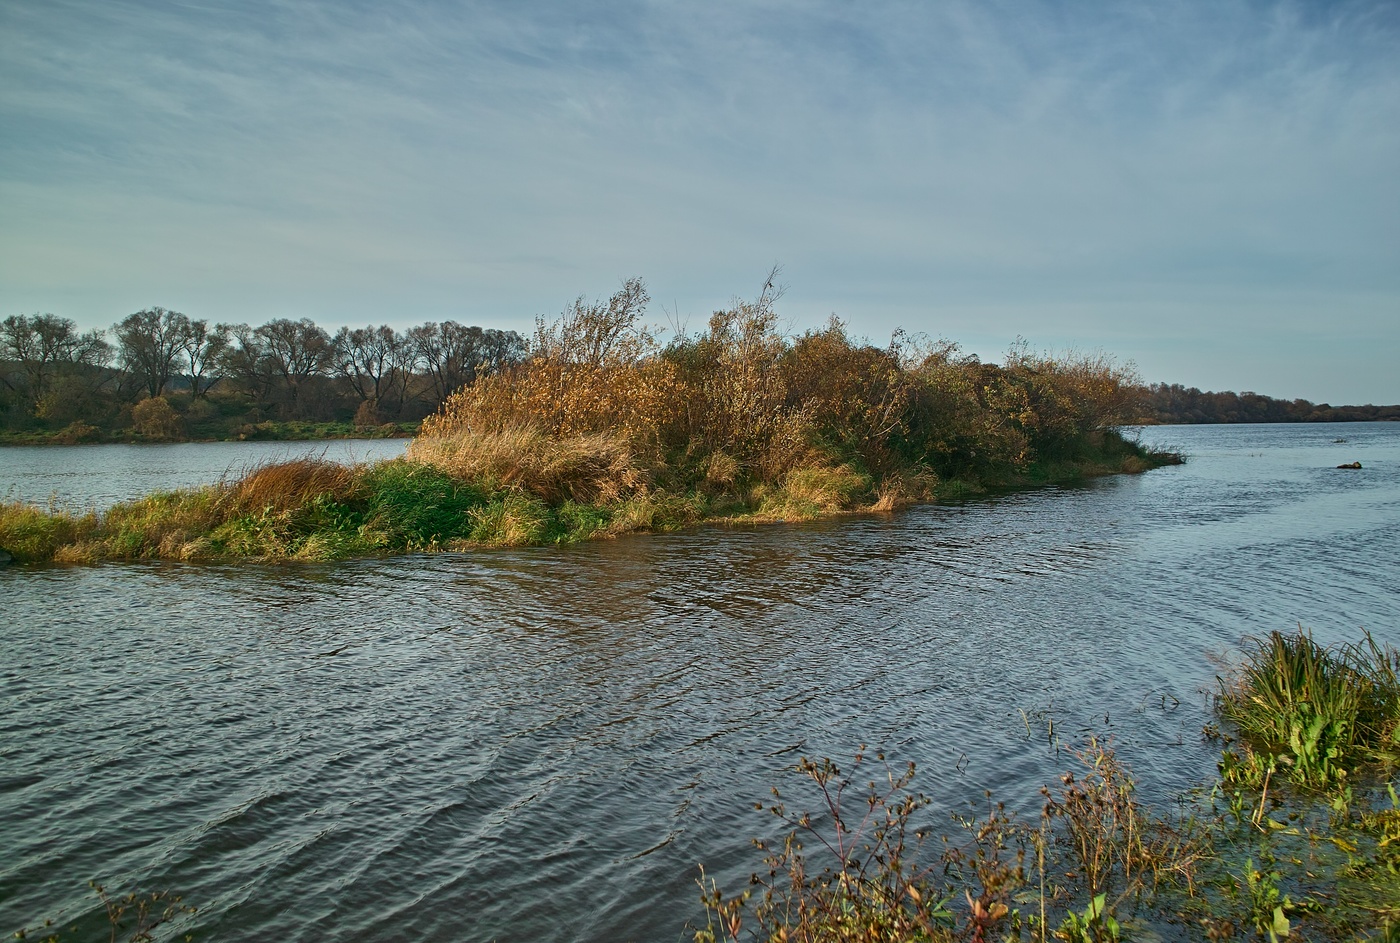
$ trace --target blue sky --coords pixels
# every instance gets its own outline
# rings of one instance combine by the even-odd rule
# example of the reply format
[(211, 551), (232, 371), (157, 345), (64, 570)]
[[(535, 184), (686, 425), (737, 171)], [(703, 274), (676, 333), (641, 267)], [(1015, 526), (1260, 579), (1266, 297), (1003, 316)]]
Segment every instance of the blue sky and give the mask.
[(776, 262), (789, 289), (780, 309), (797, 331), (837, 315), (879, 344), (897, 327), (947, 337), (992, 360), (1020, 335), (1038, 349), (1101, 349), (1136, 364), (1145, 379), (1334, 402), (1400, 402), (1400, 5), (1390, 2), (735, 2), (502, 3), (9, 0), (0, 6), (0, 315), (52, 312), (98, 328), (153, 304), (224, 322), (307, 316), (326, 326), (456, 320), (525, 331), (578, 295), (606, 296), (631, 274), (648, 280), (654, 321), (703, 326), (711, 310), (755, 292)]

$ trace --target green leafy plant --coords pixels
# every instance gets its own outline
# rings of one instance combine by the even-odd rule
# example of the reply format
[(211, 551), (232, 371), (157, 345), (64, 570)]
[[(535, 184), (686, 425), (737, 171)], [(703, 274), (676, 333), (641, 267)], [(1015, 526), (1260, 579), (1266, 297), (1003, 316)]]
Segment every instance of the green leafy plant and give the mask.
[(1276, 758), (1292, 779), (1302, 785), (1324, 787), (1344, 780), (1360, 763), (1393, 754), (1400, 723), (1400, 685), (1396, 677), (1400, 656), (1392, 647), (1378, 645), (1367, 632), (1362, 643), (1325, 649), (1302, 629), (1290, 636), (1276, 631), (1261, 639), (1246, 640), (1244, 664), (1233, 677), (1222, 679), (1216, 703), (1220, 715), (1236, 724), (1249, 750)]

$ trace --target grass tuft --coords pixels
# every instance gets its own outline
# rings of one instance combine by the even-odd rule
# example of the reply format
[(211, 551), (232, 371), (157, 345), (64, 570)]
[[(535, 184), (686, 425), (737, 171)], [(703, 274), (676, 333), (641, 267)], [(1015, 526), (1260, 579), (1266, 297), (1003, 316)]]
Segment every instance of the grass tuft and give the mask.
[(96, 527), (96, 517), (90, 514), (78, 515), (56, 509), (46, 510), (19, 502), (0, 503), (0, 548), (8, 552), (20, 563), (51, 560), (60, 549), (84, 539)]
[(1400, 653), (1388, 645), (1379, 646), (1368, 632), (1361, 643), (1325, 649), (1301, 628), (1294, 634), (1275, 633), (1245, 642), (1245, 662), (1233, 677), (1221, 680), (1216, 709), (1236, 725), (1249, 748), (1283, 766), (1294, 781), (1308, 786), (1327, 786), (1355, 773), (1359, 764), (1400, 753)]
[(486, 505), (473, 509), (470, 513), (472, 524), (470, 539), (473, 543), (488, 546), (521, 546), (543, 542), (550, 531), (551, 518), (547, 507), (539, 498), (517, 492), (505, 492)]
[(441, 546), (453, 541), (470, 538), (474, 525), (471, 513), (487, 503), (487, 496), (480, 487), (468, 484), (434, 466), (405, 460), (395, 460), (370, 467), (360, 478), (360, 484), (368, 493), (366, 527), (381, 536), (385, 546), (419, 549)]
[(229, 492), (232, 505), (240, 511), (256, 512), (268, 510), (285, 511), (298, 508), (323, 495), (332, 495), (342, 500), (349, 496), (356, 481), (352, 468), (326, 459), (308, 456), (294, 460), (266, 465), (253, 469), (231, 485)]
[(608, 504), (644, 490), (646, 481), (626, 440), (618, 434), (604, 432), (553, 438), (528, 425), (484, 433), (463, 428), (448, 435), (418, 438), (409, 446), (408, 459), (440, 469), (463, 481), (479, 482), (488, 490), (518, 489), (556, 506), (566, 501)]

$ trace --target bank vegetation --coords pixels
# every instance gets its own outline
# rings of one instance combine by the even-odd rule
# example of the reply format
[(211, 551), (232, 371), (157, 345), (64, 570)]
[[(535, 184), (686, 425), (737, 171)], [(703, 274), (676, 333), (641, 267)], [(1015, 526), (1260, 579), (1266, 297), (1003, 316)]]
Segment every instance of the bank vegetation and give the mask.
[(480, 373), (427, 418), (404, 459), (348, 468), (311, 457), (257, 469), (211, 487), (148, 496), (98, 514), (11, 504), (0, 508), (0, 546), (21, 561), (89, 562), (109, 559), (246, 557), (328, 559), (365, 554), (570, 541), (682, 527), (701, 521), (793, 521), (840, 513), (888, 511), (904, 504), (1100, 474), (1140, 472), (1179, 458), (1147, 451), (1115, 430), (1132, 412), (1136, 387), (1133, 374), (1102, 355), (1050, 356), (1015, 347), (1000, 366), (963, 354), (954, 343), (897, 336), (887, 347), (852, 338), (838, 320), (795, 337), (781, 331), (775, 306), (780, 293), (770, 280), (758, 297), (714, 313), (705, 329), (660, 343), (645, 321), (647, 291), (636, 279), (605, 301), (576, 302), (554, 321), (540, 320), (520, 362)]
[(991, 943), (997, 941), (1104, 943), (1133, 940), (1395, 941), (1400, 938), (1400, 681), (1400, 652), (1365, 635), (1361, 643), (1325, 648), (1302, 630), (1247, 641), (1242, 665), (1219, 680), (1217, 719), (1203, 733), (1223, 743), (1218, 778), (1163, 812), (1142, 804), (1131, 769), (1110, 742), (1092, 737), (1073, 750), (1078, 766), (1043, 791), (1039, 816), (1027, 819), (988, 798), (949, 827), (929, 817), (929, 801), (913, 789), (914, 766), (899, 768), (862, 751), (844, 771), (830, 760), (801, 760), (794, 769), (796, 786), (773, 789), (774, 801), (759, 809), (781, 819), (778, 837), (755, 841), (764, 861), (746, 889), (722, 888), (701, 870), (705, 924), (695, 934), (696, 943)]

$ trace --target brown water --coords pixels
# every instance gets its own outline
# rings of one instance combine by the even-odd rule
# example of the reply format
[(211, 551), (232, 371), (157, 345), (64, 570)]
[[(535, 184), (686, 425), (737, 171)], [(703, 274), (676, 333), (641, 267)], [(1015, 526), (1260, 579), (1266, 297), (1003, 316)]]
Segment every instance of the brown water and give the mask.
[[(773, 829), (752, 807), (801, 755), (847, 757), (863, 742), (920, 765), (918, 784), (945, 814), (979, 800), (984, 787), (1025, 809), (1070, 760), (1047, 739), (1047, 719), (1065, 744), (1094, 731), (1113, 735), (1150, 801), (1166, 801), (1212, 772), (1214, 754), (1199, 736), (1215, 671), (1208, 659), (1248, 634), (1307, 624), (1323, 642), (1355, 638), (1362, 626), (1400, 645), (1400, 423), (1339, 426), (1177, 427), (1146, 432), (1193, 455), (1187, 466), (1053, 489), (811, 525), (716, 529), (559, 548), (299, 565), (150, 565), (0, 570), (0, 931), (91, 910), (86, 881), (182, 890), (201, 910), (188, 924), (201, 940), (683, 940), (698, 914), (697, 864), (735, 888), (758, 865), (747, 839)], [(1358, 458), (1361, 473), (1333, 468)]]

